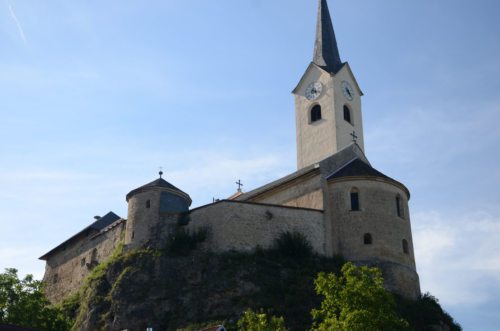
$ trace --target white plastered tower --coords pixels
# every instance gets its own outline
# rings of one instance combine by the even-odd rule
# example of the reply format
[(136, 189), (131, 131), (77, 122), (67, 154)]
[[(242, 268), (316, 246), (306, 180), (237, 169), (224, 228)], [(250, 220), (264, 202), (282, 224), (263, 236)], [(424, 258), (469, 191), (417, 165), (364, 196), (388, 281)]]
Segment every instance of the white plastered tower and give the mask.
[(297, 164), (298, 170), (316, 163), (336, 153), (354, 141), (364, 150), (364, 144), (361, 105), (361, 98), (363, 94), (357, 83), (348, 63), (343, 63), (340, 58), (332, 23), (326, 0), (319, 0), (318, 21), (315, 44), (314, 57), (293, 93), (295, 97), (297, 153)]

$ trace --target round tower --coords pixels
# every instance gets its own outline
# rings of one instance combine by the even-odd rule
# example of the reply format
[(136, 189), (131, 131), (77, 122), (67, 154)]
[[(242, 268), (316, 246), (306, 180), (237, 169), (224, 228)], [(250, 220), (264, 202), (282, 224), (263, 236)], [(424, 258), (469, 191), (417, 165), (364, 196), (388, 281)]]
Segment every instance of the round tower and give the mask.
[(178, 219), (178, 215), (189, 211), (189, 207), (192, 201), (189, 195), (161, 178), (162, 172), (160, 172), (160, 177), (154, 181), (133, 190), (127, 194), (126, 199), (128, 203), (128, 217), (126, 225), (125, 240), (125, 244), (135, 247), (141, 246), (147, 243), (153, 236), (155, 226), (160, 225), (160, 223)]
[(337, 172), (329, 176), (328, 181), (329, 201), (333, 202), (329, 212), (332, 220), (333, 237), (335, 243), (334, 250), (342, 255), (347, 259), (361, 264), (377, 266), (382, 270), (386, 287), (391, 290), (409, 298), (417, 298), (420, 294), (419, 278), (416, 269), (408, 204), (410, 196), (409, 190), (401, 183), (379, 172), (360, 159), (355, 159)]

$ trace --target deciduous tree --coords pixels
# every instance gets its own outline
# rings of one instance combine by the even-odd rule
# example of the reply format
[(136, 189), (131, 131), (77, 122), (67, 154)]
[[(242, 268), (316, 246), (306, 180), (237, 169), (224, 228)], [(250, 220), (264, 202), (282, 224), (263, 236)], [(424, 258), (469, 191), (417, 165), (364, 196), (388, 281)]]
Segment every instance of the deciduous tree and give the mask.
[(384, 289), (381, 272), (378, 268), (358, 267), (349, 262), (343, 266), (340, 275), (320, 273), (315, 281), (316, 293), (324, 297), (319, 309), (312, 310), (313, 324), (312, 331), (401, 331), (409, 329), (408, 322), (396, 315), (394, 299), (391, 294)]
[(19, 279), (16, 269), (6, 269), (5, 272), (0, 274), (0, 323), (12, 324), (21, 326), (28, 327), (49, 331), (61, 331), (70, 330), (72, 322), (66, 318), (61, 309), (52, 306), (43, 293), (42, 282), (33, 279), (33, 276), (28, 275), (23, 279)]

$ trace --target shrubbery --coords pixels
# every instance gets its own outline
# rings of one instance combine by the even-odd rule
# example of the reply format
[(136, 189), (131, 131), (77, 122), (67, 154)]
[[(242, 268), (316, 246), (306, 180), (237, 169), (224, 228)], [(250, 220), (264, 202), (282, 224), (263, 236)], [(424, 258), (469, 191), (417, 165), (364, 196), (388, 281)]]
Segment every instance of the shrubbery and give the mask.
[(269, 316), (262, 312), (257, 313), (249, 309), (245, 311), (243, 315), (237, 324), (238, 328), (238, 331), (286, 331), (285, 325), (283, 317)]
[(275, 240), (271, 249), (272, 250), (277, 252), (284, 256), (295, 258), (302, 258), (311, 256), (313, 253), (313, 249), (311, 244), (304, 235), (298, 232), (285, 232), (278, 236)]
[(165, 246), (165, 250), (168, 255), (175, 256), (185, 256), (195, 249), (196, 249), (199, 244), (206, 240), (208, 233), (208, 229), (204, 228), (199, 228), (191, 231), (182, 227), (178, 227), (173, 233), (168, 236), (167, 241)]

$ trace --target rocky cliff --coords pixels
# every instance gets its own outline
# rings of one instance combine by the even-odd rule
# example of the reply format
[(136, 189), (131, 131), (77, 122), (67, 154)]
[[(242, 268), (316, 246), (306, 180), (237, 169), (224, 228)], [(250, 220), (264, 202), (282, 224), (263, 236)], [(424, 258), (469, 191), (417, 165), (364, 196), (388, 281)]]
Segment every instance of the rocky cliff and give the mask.
[[(178, 234), (173, 240), (157, 247), (127, 252), (120, 249), (107, 261), (95, 268), (78, 295), (67, 301), (66, 306), (74, 302), (73, 312), (76, 319), (74, 330), (144, 330), (148, 327), (159, 330), (195, 329), (195, 326), (223, 323), (230, 329), (246, 308), (260, 309), (285, 317), (289, 330), (308, 330), (311, 324), (309, 311), (320, 304), (320, 300), (314, 292), (313, 281), (319, 271), (338, 272), (343, 262), (341, 258), (326, 258), (314, 255), (300, 239), (294, 238), (269, 250), (257, 250), (251, 253), (236, 253), (214, 254), (206, 251), (198, 243), (203, 241), (203, 234), (192, 236)], [(459, 330), (450, 317), (444, 314), (437, 303), (427, 318), (416, 312), (416, 303), (400, 301), (401, 311), (417, 330), (431, 330), (432, 325), (443, 324), (437, 330)]]

